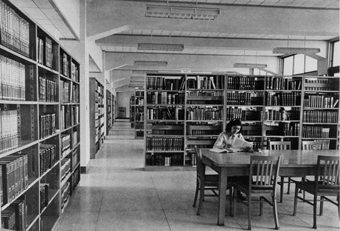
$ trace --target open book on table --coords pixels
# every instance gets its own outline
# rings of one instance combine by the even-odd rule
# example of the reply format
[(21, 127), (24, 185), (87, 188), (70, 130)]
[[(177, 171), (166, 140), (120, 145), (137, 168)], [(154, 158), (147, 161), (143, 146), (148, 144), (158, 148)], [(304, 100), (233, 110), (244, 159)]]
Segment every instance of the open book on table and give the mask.
[(250, 148), (250, 150), (253, 146), (253, 142), (249, 142), (239, 138), (235, 138), (233, 141), (232, 146), (231, 148), (226, 148), (222, 149), (216, 148), (210, 149), (210, 151), (221, 153), (230, 153), (242, 151), (247, 150), (247, 148)]

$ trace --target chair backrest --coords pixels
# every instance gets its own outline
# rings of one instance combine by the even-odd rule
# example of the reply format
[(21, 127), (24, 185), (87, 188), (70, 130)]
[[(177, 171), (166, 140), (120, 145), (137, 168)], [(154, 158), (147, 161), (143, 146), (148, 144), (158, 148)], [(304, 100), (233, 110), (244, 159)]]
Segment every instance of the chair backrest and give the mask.
[(202, 163), (202, 159), (201, 154), (198, 147), (196, 145), (195, 147), (194, 151), (195, 149), (196, 163), (196, 167), (197, 177), (201, 177), (202, 175), (203, 167)]
[(318, 141), (302, 141), (302, 150), (321, 150), (322, 148), (322, 142)]
[(289, 141), (269, 141), (269, 150), (290, 150), (291, 148), (291, 142)]
[(319, 190), (326, 189), (335, 190), (339, 191), (339, 184), (340, 166), (339, 162), (340, 162), (339, 156), (323, 156), (319, 155), (318, 157), (317, 164), (317, 169), (315, 177), (316, 187), (316, 189), (321, 189)]
[(250, 186), (251, 189), (255, 188), (262, 189), (272, 189), (275, 193), (275, 191), (279, 169), (280, 168), (281, 156), (269, 156), (251, 155), (250, 162), (250, 175), (249, 173), (250, 178), (249, 182)]

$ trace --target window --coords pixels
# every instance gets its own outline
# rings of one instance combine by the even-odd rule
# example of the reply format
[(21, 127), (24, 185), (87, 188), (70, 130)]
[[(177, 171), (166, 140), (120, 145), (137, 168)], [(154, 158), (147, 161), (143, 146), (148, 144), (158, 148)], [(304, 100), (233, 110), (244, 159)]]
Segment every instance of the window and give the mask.
[(283, 59), (283, 75), (292, 75), (293, 73), (293, 62), (294, 56), (290, 56)]
[(340, 49), (339, 45), (339, 41), (335, 41), (337, 42), (332, 43), (332, 52), (333, 50), (332, 54), (331, 67), (340, 66), (340, 53), (339, 49)]
[(317, 71), (317, 69), (318, 63), (316, 59), (310, 57), (303, 54), (298, 54), (294, 55), (283, 58), (283, 75), (303, 74), (305, 73)]

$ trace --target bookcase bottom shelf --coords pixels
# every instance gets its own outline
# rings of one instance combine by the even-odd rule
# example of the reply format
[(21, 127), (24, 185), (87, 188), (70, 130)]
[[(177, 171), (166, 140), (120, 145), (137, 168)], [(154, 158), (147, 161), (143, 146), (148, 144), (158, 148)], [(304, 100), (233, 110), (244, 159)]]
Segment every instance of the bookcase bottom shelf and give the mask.
[(196, 167), (190, 166), (145, 166), (144, 169), (146, 171), (196, 171)]

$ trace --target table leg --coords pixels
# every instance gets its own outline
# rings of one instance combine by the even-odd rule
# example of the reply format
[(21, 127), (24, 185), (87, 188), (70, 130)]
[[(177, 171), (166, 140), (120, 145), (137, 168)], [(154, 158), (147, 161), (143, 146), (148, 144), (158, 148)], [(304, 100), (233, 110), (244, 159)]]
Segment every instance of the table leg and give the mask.
[(219, 175), (219, 193), (218, 212), (218, 219), (217, 224), (220, 226), (224, 226), (225, 212), (226, 195), (227, 179), (227, 175), (226, 170), (225, 168), (221, 168)]

